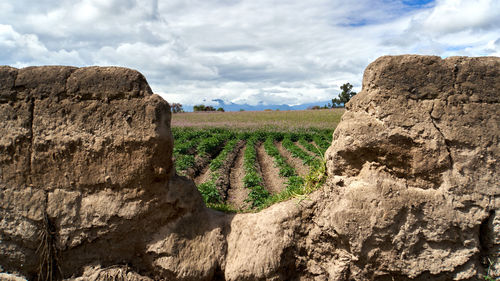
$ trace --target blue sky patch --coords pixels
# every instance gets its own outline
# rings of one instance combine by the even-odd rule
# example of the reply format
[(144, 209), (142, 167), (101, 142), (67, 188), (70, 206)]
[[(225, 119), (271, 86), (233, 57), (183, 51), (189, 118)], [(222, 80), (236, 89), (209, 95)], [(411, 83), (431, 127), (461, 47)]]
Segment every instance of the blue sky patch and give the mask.
[(435, 1), (433, 0), (403, 0), (402, 3), (407, 6), (416, 7), (421, 7), (433, 2)]

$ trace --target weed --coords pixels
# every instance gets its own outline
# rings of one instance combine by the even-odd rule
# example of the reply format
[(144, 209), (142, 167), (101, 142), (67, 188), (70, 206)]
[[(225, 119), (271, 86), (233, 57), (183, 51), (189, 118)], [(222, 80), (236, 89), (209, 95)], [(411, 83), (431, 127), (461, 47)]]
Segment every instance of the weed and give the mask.
[(62, 279), (63, 274), (59, 265), (58, 250), (56, 246), (55, 235), (56, 232), (53, 225), (48, 218), (47, 214), (45, 214), (41, 231), (39, 235), (40, 243), (36, 251), (40, 258), (38, 272), (37, 281), (47, 281), (58, 280)]
[(252, 208), (256, 208), (264, 204), (269, 196), (270, 196), (270, 194), (265, 188), (260, 185), (256, 185), (251, 187), (251, 190), (246, 200), (247, 202), (251, 202), (252, 206)]
[(195, 158), (194, 155), (193, 155), (182, 154), (176, 157), (175, 164), (176, 170), (180, 172), (181, 171), (185, 170), (193, 166), (195, 162)]
[(227, 142), (224, 148), (221, 152), (210, 164), (210, 170), (212, 171), (216, 171), (220, 168), (230, 152), (233, 151), (238, 141), (238, 139), (234, 139)]
[(236, 209), (230, 205), (229, 205), (225, 203), (210, 203), (206, 204), (209, 208), (227, 213), (237, 213), (239, 210)]
[(212, 179), (210, 180), (199, 185), (198, 184), (198, 189), (200, 192), (204, 201), (207, 205), (210, 204), (219, 204), (224, 203), (221, 201), (223, 201), (216, 186), (215, 181), (216, 180)]
[(492, 259), (488, 257), (488, 262), (487, 275), (483, 278), (487, 281), (499, 281), (500, 279), (500, 277), (495, 277), (497, 278), (490, 276), (492, 267), (494, 267), (495, 263), (494, 259)]

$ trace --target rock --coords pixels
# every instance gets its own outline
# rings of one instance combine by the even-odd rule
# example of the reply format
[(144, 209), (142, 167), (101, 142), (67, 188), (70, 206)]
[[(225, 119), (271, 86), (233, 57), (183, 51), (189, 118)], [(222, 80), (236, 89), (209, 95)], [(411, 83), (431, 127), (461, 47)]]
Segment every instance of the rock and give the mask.
[[(81, 68), (52, 66), (17, 69), (1, 66), (0, 115), (2, 119), (0, 130), (2, 137), (0, 145), (0, 265), (7, 271), (12, 270), (34, 279), (38, 266), (44, 263), (47, 257), (41, 257), (40, 250), (54, 246), (59, 250), (59, 265), (64, 275), (77, 272), (86, 264), (99, 260), (105, 265), (135, 258), (138, 248), (146, 247), (145, 234), (156, 231), (149, 228), (148, 224), (161, 225), (203, 204), (194, 191), (195, 186), (182, 183), (183, 188), (175, 187), (179, 180), (174, 178), (171, 159), (173, 142), (170, 130), (170, 109), (168, 103), (152, 92), (144, 77), (138, 72), (128, 69), (112, 67), (95, 67)], [(43, 233), (49, 233), (54, 242), (43, 244)]]
[[(0, 132), (3, 136), (0, 143), (0, 264), (4, 270), (35, 279), (39, 265), (49, 260), (57, 263), (63, 272), (53, 271), (68, 280), (291, 280), (481, 280), (489, 270), (489, 277), (500, 277), (500, 168), (500, 127), (500, 59), (491, 57), (477, 58), (455, 57), (444, 59), (425, 56), (380, 57), (366, 68), (362, 91), (349, 102), (326, 155), (328, 183), (305, 200), (291, 200), (274, 205), (258, 213), (242, 214), (225, 214), (205, 208), (193, 181), (174, 175), (171, 162), (172, 144), (168, 104), (150, 91), (143, 76), (132, 70), (117, 68), (88, 68), (48, 67), (19, 69), (0, 67)], [(37, 249), (41, 245), (42, 250), (55, 250), (44, 256)]]
[(347, 237), (350, 251), (358, 260), (350, 265), (352, 277), (356, 279), (375, 279), (387, 276), (400, 276), (405, 278), (468, 279), (485, 272), (480, 259), (494, 254), (493, 237), (500, 237), (499, 231), (485, 235), (489, 230), (484, 226), (499, 209), (500, 179), (498, 160), (500, 156), (499, 136), (500, 130), (500, 59), (492, 57), (478, 58), (454, 57), (442, 60), (438, 57), (416, 56), (381, 57), (368, 66), (365, 72), (362, 91), (347, 104), (347, 110), (334, 134), (332, 144), (327, 153), (327, 163), (330, 185), (335, 196), (331, 202), (327, 202), (319, 217), (341, 237)]

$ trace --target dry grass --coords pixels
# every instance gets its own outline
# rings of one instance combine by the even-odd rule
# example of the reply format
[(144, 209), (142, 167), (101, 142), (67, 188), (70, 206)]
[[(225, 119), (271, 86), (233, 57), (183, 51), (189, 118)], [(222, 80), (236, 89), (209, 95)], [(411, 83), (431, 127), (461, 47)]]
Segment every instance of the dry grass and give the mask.
[(172, 115), (172, 127), (193, 127), (197, 128), (218, 127), (237, 129), (247, 129), (251, 130), (258, 129), (269, 129), (273, 131), (289, 131), (313, 128), (324, 129), (334, 129), (340, 121), (341, 117), (345, 110), (343, 109), (325, 109), (323, 110), (305, 110), (283, 111), (254, 111), (232, 112), (204, 112), (178, 113)]
[(40, 243), (37, 249), (37, 253), (39, 256), (39, 264), (37, 280), (42, 281), (46, 281), (61, 280), (63, 275), (61, 270), (57, 263), (59, 263), (58, 256), (58, 250), (56, 246), (55, 239), (55, 230), (47, 215), (45, 214), (43, 222), (42, 220), (43, 225), (39, 234)]

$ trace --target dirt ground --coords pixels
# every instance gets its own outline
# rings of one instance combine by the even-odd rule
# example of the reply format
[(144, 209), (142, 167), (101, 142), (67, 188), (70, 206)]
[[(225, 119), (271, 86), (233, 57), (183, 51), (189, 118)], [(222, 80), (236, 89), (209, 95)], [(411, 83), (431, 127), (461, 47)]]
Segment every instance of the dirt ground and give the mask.
[(195, 177), (194, 181), (196, 185), (202, 184), (203, 183), (210, 179), (211, 174), (210, 165), (206, 165), (203, 169), (199, 176)]
[(318, 156), (314, 153), (310, 151), (299, 143), (300, 142), (295, 142), (294, 144), (300, 148), (309, 155), (315, 157), (316, 157)]
[(250, 190), (244, 187), (243, 183), (243, 179), (245, 175), (243, 164), (243, 158), (246, 146), (240, 150), (233, 166), (230, 172), (230, 187), (228, 191), (228, 198), (227, 202), (232, 206), (238, 209), (248, 207), (249, 203), (244, 201), (247, 199)]
[(309, 167), (305, 166), (300, 159), (293, 157), (291, 153), (285, 148), (283, 147), (281, 142), (277, 142), (276, 145), (280, 153), (293, 168), (295, 169), (299, 176), (304, 177), (309, 173)]
[(285, 184), (286, 180), (279, 176), (279, 168), (274, 166), (274, 161), (272, 157), (268, 155), (264, 148), (263, 144), (260, 144), (257, 148), (257, 155), (260, 166), (265, 187), (271, 194), (275, 194), (280, 192), (286, 188)]

